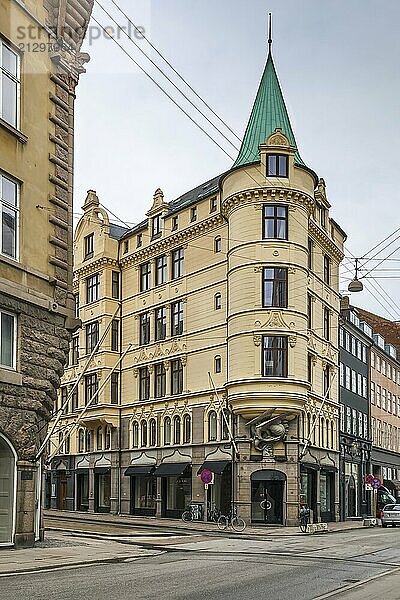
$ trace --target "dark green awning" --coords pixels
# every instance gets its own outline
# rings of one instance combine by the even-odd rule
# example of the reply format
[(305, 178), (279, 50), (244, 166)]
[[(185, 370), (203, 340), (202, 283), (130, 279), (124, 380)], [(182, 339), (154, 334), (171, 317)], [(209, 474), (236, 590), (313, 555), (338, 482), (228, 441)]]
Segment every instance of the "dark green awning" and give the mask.
[(111, 472), (111, 467), (95, 467), (94, 469), (94, 473), (97, 474), (106, 474)]
[(154, 474), (158, 477), (163, 476), (177, 476), (182, 475), (185, 470), (190, 466), (190, 463), (163, 463), (157, 467)]
[(216, 474), (220, 475), (231, 461), (227, 460), (222, 460), (224, 461), (205, 461), (197, 471), (197, 475), (201, 475), (200, 474), (203, 470), (207, 469)]
[(132, 465), (128, 467), (125, 471), (124, 475), (127, 476), (151, 475), (153, 474), (155, 468), (155, 464), (150, 464), (146, 465), (135, 465), (137, 466)]

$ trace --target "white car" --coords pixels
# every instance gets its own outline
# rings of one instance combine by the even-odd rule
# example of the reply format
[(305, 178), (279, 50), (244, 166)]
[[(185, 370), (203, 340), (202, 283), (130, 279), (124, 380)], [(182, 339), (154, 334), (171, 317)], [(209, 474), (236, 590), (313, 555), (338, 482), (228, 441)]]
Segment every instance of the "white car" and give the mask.
[(400, 526), (400, 504), (387, 504), (381, 512), (381, 517), (382, 527), (386, 527), (390, 524), (394, 528), (398, 523)]

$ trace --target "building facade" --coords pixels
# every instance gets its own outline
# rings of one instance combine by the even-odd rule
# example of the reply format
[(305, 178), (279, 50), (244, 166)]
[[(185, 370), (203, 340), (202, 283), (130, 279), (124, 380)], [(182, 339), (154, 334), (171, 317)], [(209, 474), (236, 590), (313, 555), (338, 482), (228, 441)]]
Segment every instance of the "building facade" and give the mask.
[(385, 488), (396, 498), (400, 497), (400, 360), (399, 362), (400, 327), (398, 323), (391, 322), (379, 316), (363, 310), (359, 310), (360, 314), (370, 324), (374, 331), (373, 338), (374, 342), (371, 351), (371, 382), (370, 387), (372, 444), (371, 461), (372, 472), (382, 480)]
[(94, 0), (53, 0), (33, 1), (0, 0), (0, 209), (1, 213), (0, 242), (0, 545), (32, 545), (40, 534), (41, 463), (38, 453), (51, 417), (69, 347), (70, 333), (77, 325), (73, 310), (72, 279), (72, 218), (73, 126), (75, 88), (88, 56), (79, 52)]
[[(168, 203), (159, 188), (144, 221), (128, 231), (111, 225), (94, 192), (89, 192), (75, 237), (74, 285), (77, 310), (84, 327), (73, 338), (69, 367), (64, 375), (59, 407), (64, 409), (60, 430), (52, 437), (45, 503), (52, 508), (179, 517), (190, 502), (201, 505), (205, 514), (213, 506), (226, 513), (233, 499), (241, 516), (254, 523), (295, 525), (298, 519), (299, 502), (309, 502), (316, 520), (339, 520), (338, 274), (345, 234), (330, 216), (324, 181), (306, 166), (299, 154), (270, 52), (239, 155), (231, 169)], [(198, 474), (207, 466), (214, 474), (214, 483), (206, 489)]]
[(341, 519), (359, 518), (371, 513), (371, 499), (365, 488), (365, 475), (371, 471), (371, 447), (370, 408), (370, 349), (373, 342), (372, 337), (372, 329), (368, 324), (360, 320), (356, 309), (349, 306), (348, 298), (343, 298), (339, 334), (340, 356), (340, 410), (341, 414), (340, 423), (340, 493)]

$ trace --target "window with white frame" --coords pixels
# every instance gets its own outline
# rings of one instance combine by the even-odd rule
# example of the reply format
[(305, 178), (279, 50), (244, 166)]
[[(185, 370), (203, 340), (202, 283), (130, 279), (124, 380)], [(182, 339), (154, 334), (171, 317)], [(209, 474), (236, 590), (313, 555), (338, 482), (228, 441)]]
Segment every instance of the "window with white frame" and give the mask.
[(344, 431), (345, 427), (345, 407), (342, 403), (340, 406), (340, 430), (343, 431)]
[(0, 172), (0, 253), (12, 259), (18, 259), (18, 233), (19, 211), (19, 187), (17, 183)]
[(354, 409), (352, 409), (352, 433), (355, 437), (357, 434), (357, 411)]
[(371, 404), (375, 405), (375, 383), (373, 382), (371, 382), (370, 387), (370, 398)]
[(345, 385), (346, 389), (351, 390), (351, 371), (350, 367), (346, 365), (345, 368)]
[(363, 414), (363, 437), (366, 439), (368, 439), (368, 418), (367, 414)]
[(346, 433), (351, 434), (351, 409), (348, 405), (346, 408)]
[(16, 330), (17, 316), (11, 313), (0, 311), (0, 366), (12, 369), (16, 369)]
[(20, 57), (10, 46), (0, 39), (0, 117), (15, 128), (19, 127), (20, 67)]

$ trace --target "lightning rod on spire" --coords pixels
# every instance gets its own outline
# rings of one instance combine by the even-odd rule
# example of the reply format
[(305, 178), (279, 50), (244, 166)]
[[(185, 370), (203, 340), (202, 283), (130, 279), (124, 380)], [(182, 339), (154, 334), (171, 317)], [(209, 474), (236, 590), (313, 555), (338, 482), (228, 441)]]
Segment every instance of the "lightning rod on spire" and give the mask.
[(271, 52), (272, 42), (272, 14), (270, 13), (268, 13), (268, 22), (269, 20), (268, 29), (268, 33), (269, 35), (268, 40), (269, 52)]

